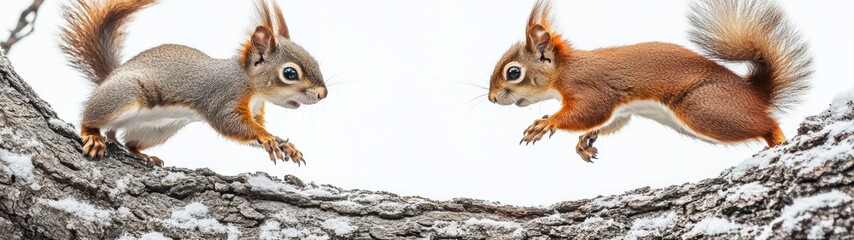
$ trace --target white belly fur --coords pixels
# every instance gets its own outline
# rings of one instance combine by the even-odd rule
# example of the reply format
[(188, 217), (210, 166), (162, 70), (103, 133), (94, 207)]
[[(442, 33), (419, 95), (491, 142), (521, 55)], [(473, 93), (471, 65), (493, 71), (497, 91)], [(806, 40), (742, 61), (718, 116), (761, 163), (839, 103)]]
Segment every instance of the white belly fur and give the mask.
[[(205, 119), (191, 108), (180, 106), (171, 106), (148, 108), (141, 108), (137, 106), (124, 111), (110, 124), (105, 129), (125, 131), (125, 141), (128, 137), (154, 144), (161, 143), (189, 123), (202, 121)], [(253, 97), (250, 102), (250, 109), (253, 114), (258, 114), (263, 103), (263, 99), (259, 97)], [(162, 136), (149, 136), (151, 135), (164, 135)]]
[(629, 116), (633, 115), (653, 120), (661, 124), (669, 127), (685, 135), (711, 143), (721, 143), (721, 142), (698, 133), (683, 124), (676, 116), (671, 109), (657, 101), (647, 100), (640, 101), (636, 101), (626, 104), (618, 106), (609, 120), (601, 126), (608, 126), (616, 118)]
[(259, 113), (260, 110), (263, 105), (264, 101), (264, 100), (262, 97), (258, 96), (254, 96), (250, 99), (249, 106), (250, 104), (250, 109), (254, 116)]
[(107, 128), (119, 130), (130, 129), (145, 129), (168, 128), (185, 125), (194, 122), (201, 121), (203, 118), (193, 110), (189, 108), (180, 106), (169, 106), (167, 107), (141, 108), (138, 107), (129, 109), (119, 115)]

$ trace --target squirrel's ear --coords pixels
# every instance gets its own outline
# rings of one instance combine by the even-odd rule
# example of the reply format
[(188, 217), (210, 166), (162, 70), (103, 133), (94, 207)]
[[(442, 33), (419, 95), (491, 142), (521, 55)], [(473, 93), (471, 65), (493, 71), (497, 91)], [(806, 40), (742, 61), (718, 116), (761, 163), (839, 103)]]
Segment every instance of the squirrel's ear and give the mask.
[(268, 53), (273, 50), (272, 46), (275, 46), (273, 35), (271, 30), (263, 26), (258, 26), (253, 33), (251, 37), (251, 42), (252, 46), (256, 52), (260, 54), (264, 54)]
[(536, 24), (528, 29), (527, 33), (526, 44), (527, 48), (532, 52), (539, 53), (544, 53), (552, 51), (553, 45), (551, 35), (542, 25)]
[(256, 66), (266, 61), (265, 58), (270, 53), (275, 50), (275, 39), (271, 30), (264, 26), (258, 26), (252, 34), (249, 41), (243, 43), (240, 53), (241, 64), (247, 69), (252, 66)]

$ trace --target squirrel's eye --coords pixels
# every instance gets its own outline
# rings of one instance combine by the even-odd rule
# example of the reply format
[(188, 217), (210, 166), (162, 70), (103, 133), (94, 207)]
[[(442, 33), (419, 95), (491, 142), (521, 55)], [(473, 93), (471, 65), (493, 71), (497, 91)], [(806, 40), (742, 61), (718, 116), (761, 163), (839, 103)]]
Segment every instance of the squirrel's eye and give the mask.
[(522, 74), (522, 70), (520, 67), (516, 66), (513, 66), (508, 68), (506, 73), (506, 77), (508, 81), (512, 81), (519, 80)]
[(299, 80), (299, 74), (297, 70), (295, 68), (291, 67), (285, 67), (282, 71), (282, 75), (286, 80), (295, 81)]

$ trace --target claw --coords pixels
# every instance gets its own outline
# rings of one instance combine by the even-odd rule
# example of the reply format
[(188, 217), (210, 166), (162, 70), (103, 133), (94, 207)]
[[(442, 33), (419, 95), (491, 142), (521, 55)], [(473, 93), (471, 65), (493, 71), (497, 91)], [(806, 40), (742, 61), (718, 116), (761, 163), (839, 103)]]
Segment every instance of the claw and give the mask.
[(579, 141), (576, 146), (576, 150), (577, 154), (581, 157), (583, 161), (593, 163), (592, 159), (598, 159), (598, 149), (592, 146), (599, 134), (595, 131), (592, 131), (585, 134), (579, 136)]
[(268, 153), (269, 157), (271, 161), (275, 162), (274, 154), (272, 149), (269, 145), (265, 145), (265, 149)]
[(80, 136), (83, 143), (82, 151), (83, 155), (91, 160), (98, 160), (102, 158), (105, 154), (106, 150), (106, 146), (104, 142), (104, 138), (99, 135), (89, 134), (91, 135)]
[(598, 159), (598, 150), (594, 147), (590, 147), (582, 152), (584, 155), (582, 157), (585, 161), (591, 163), (595, 163), (590, 159)]
[(99, 160), (103, 158), (105, 151), (106, 146), (102, 143), (98, 143), (97, 146), (97, 148), (95, 150), (95, 160)]
[(157, 157), (153, 156), (151, 158), (153, 163), (157, 166), (159, 167), (163, 167), (163, 161)]
[(302, 158), (302, 154), (295, 148), (293, 144), (289, 142), (289, 139), (283, 139), (276, 137), (278, 144), (276, 145), (281, 152), (281, 156), (280, 159), (284, 162), (291, 161), (301, 166), (305, 162)]
[(263, 148), (268, 154), (270, 160), (273, 161), (274, 165), (276, 164), (277, 160), (281, 154), (281, 150), (279, 147), (275, 138), (265, 139), (260, 139), (259, 137), (258, 141), (262, 144)]
[(91, 139), (87, 139), (86, 143), (84, 144), (83, 149), (84, 154), (88, 157), (90, 152), (91, 152), (93, 145)]
[(521, 145), (524, 142), (526, 146), (529, 145), (535, 145), (539, 141), (548, 133), (550, 133), (549, 138), (553, 135), (556, 129), (556, 128), (552, 123), (547, 121), (548, 115), (544, 115), (542, 119), (538, 119), (531, 125), (523, 131), (523, 137), (519, 144)]
[(151, 156), (146, 154), (141, 153), (137, 153), (137, 155), (145, 160), (152, 162), (155, 166), (162, 167), (163, 167), (163, 161), (159, 158), (155, 156)]

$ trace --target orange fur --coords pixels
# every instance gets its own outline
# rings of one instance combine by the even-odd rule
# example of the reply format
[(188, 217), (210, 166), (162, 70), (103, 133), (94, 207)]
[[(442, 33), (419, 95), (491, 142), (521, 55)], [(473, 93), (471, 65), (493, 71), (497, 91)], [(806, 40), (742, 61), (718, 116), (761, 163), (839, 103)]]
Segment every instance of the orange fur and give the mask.
[(786, 137), (785, 137), (783, 132), (782, 131), (779, 127), (775, 127), (770, 133), (763, 136), (764, 139), (767, 143), (769, 147), (773, 147), (778, 145), (786, 141)]
[[(255, 25), (265, 27), (271, 31), (276, 30), (275, 34), (284, 37), (285, 39), (289, 39), (290, 35), (283, 15), (281, 9), (277, 3), (273, 0), (272, 7), (273, 11), (271, 15), (271, 7), (266, 0), (256, 0), (256, 13), (255, 17), (260, 21)], [(248, 68), (255, 50), (252, 45), (251, 38), (247, 38), (248, 40), (241, 45), (238, 56), (241, 66)], [(275, 37), (272, 38), (271, 50), (275, 48)]]
[(254, 117), (255, 121), (261, 126), (264, 126), (265, 124), (265, 117), (264, 119), (265, 110), (264, 112), (265, 106), (263, 102), (261, 103), (260, 104), (259, 111)]
[(141, 151), (146, 149), (149, 147), (140, 145), (138, 142), (133, 141), (129, 141), (125, 143), (125, 145), (129, 151), (136, 154), (142, 154), (142, 152)]
[[(764, 137), (779, 128), (771, 114), (771, 105), (761, 93), (765, 91), (749, 85), (739, 76), (722, 66), (688, 50), (674, 45), (658, 43), (636, 45), (588, 51), (576, 51), (577, 57), (572, 61), (559, 63), (560, 74), (553, 87), (563, 96), (563, 108), (552, 117), (561, 129), (576, 131), (588, 131), (604, 126), (619, 106), (642, 100), (652, 100), (662, 103), (674, 113), (683, 125), (695, 132), (720, 142), (735, 142)], [(774, 134), (770, 143), (779, 143), (782, 134)], [(666, 56), (649, 57), (653, 53), (667, 53)], [(618, 70), (609, 65), (614, 63), (622, 63)], [(623, 78), (614, 78), (612, 74), (619, 74)], [(683, 69), (674, 73), (673, 69)]]
[(572, 53), (572, 49), (571, 45), (568, 41), (564, 40), (560, 34), (552, 33), (551, 36), (552, 40), (558, 60), (558, 61), (563, 60), (565, 60), (571, 57)]
[(526, 35), (530, 35), (531, 29), (537, 25), (541, 26), (550, 34), (553, 50), (559, 60), (561, 59), (565, 60), (571, 56), (572, 52), (571, 44), (563, 38), (561, 34), (556, 32), (553, 28), (554, 17), (550, 16), (551, 12), (551, 4), (550, 0), (538, 1), (530, 14), (526, 31)]
[(159, 167), (163, 167), (163, 162), (160, 158), (142, 153), (141, 151), (150, 147), (152, 146), (144, 146), (135, 141), (129, 141), (125, 143), (125, 145), (131, 153), (137, 154), (139, 156), (150, 161), (154, 164)]
[(245, 69), (247, 69), (250, 65), (251, 59), (251, 55), (253, 52), (253, 47), (251, 41), (252, 40), (248, 40), (242, 44), (240, 49), (239, 51), (238, 58), (240, 62), (240, 66), (241, 66)]
[(81, 127), (81, 136), (96, 135), (101, 135), (100, 128), (94, 127)]
[(263, 122), (259, 123), (253, 115), (250, 106), (250, 102), (255, 94), (254, 92), (248, 92), (240, 98), (235, 107), (235, 112), (239, 114), (243, 123), (247, 124), (251, 133), (242, 135), (232, 134), (224, 134), (222, 135), (234, 141), (243, 142), (248, 142), (260, 139), (269, 139), (274, 137), (263, 127)]
[(123, 40), (125, 35), (124, 24), (130, 20), (130, 16), (140, 10), (154, 4), (157, 0), (127, 0), (97, 1), (89, 2), (85, 0), (75, 0), (71, 3), (63, 5), (62, 10), (66, 23), (60, 36), (60, 47), (70, 60), (70, 65), (84, 73), (89, 80), (97, 84), (101, 84), (113, 70), (121, 64), (121, 53)]
[(689, 18), (693, 27), (690, 33), (690, 40), (702, 48), (707, 56), (729, 62), (747, 62), (750, 71), (745, 79), (753, 83), (770, 104), (778, 111), (787, 109), (799, 102), (799, 98), (809, 87), (805, 79), (809, 78), (813, 72), (812, 66), (812, 58), (808, 57), (808, 46), (800, 37), (797, 32), (788, 22), (782, 9), (777, 5), (765, 0), (732, 1), (728, 0), (703, 0), (691, 5), (692, 12)]
[[(528, 78), (533, 74), (543, 75), (517, 84), (507, 84), (500, 71), (508, 62), (520, 59), (540, 59), (535, 56), (518, 57), (522, 54), (540, 54), (532, 52), (508, 52), (497, 67), (492, 80), (490, 96), (494, 102), (504, 92), (514, 92), (518, 97), (547, 92), (534, 80), (545, 77), (551, 80), (547, 88), (557, 91), (562, 97), (562, 108), (546, 120), (561, 129), (573, 131), (596, 131), (604, 128), (610, 133), (622, 127), (609, 125), (617, 108), (639, 101), (651, 101), (659, 103), (671, 111), (683, 127), (710, 141), (728, 143), (762, 138), (772, 147), (786, 140), (772, 113), (795, 102), (795, 98), (806, 89), (806, 80), (812, 72), (806, 45), (784, 20), (782, 10), (772, 4), (759, 0), (748, 0), (744, 3), (725, 0), (702, 0), (692, 8), (692, 40), (705, 49), (707, 57), (677, 45), (655, 42), (585, 51), (573, 49), (570, 43), (553, 30), (549, 15), (550, 1), (537, 1), (529, 17), (526, 46), (530, 49), (533, 43), (531, 32), (541, 25), (551, 37), (552, 54), (556, 56), (553, 73), (540, 63), (526, 63)], [(743, 78), (712, 59), (734, 62), (747, 62), (752, 71)]]

